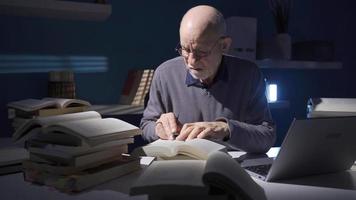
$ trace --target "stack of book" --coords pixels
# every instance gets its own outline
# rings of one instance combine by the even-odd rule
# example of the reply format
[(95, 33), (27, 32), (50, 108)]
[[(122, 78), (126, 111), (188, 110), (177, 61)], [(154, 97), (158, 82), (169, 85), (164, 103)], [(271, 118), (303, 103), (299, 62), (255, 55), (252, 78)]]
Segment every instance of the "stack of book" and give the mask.
[(12, 122), (12, 126), (15, 131), (22, 125), (31, 119), (41, 116), (41, 117), (46, 116), (61, 115), (59, 114), (73, 113), (86, 111), (89, 107), (90, 103), (86, 101), (78, 99), (51, 98), (44, 98), (40, 100), (38, 99), (26, 99), (18, 101), (11, 102), (7, 104), (8, 110), (8, 117)]
[(50, 186), (65, 192), (78, 192), (93, 186), (118, 177), (140, 168), (139, 159), (132, 157), (127, 154), (129, 144), (134, 142), (134, 136), (142, 133), (139, 128), (121, 120), (112, 118), (101, 118), (100, 114), (94, 111), (83, 112), (44, 117), (40, 117), (30, 120), (14, 133), (13, 138), (15, 141), (24, 140), (29, 152), (29, 160), (23, 162), (25, 180), (31, 182)]

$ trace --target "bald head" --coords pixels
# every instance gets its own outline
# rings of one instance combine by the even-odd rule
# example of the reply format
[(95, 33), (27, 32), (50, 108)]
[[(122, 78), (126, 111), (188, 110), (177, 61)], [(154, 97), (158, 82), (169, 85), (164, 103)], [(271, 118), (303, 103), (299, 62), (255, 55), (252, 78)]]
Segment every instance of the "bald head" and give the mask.
[(226, 31), (226, 27), (223, 15), (216, 9), (210, 6), (203, 5), (194, 7), (187, 11), (187, 12), (183, 17), (180, 26), (180, 34), (181, 38), (184, 37), (189, 37), (190, 42), (197, 42), (197, 40), (212, 40), (219, 37), (224, 36)]
[(207, 85), (211, 83), (216, 75), (222, 59), (223, 53), (226, 53), (231, 43), (231, 39), (225, 35), (226, 27), (223, 15), (216, 9), (210, 6), (203, 5), (201, 6), (197, 6), (192, 8), (183, 16), (180, 27), (180, 36), (181, 54), (184, 58), (188, 71), (194, 78), (198, 79), (203, 83)]

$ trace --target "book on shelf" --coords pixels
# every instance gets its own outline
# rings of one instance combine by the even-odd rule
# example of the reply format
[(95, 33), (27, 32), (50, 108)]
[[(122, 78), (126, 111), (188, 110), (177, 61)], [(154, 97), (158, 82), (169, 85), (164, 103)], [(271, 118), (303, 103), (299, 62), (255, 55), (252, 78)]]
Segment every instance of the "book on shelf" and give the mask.
[(152, 69), (144, 69), (140, 70), (129, 70), (128, 75), (121, 94), (120, 100), (120, 104), (137, 105), (143, 105), (144, 103), (145, 96), (148, 92), (153, 78), (154, 70)]
[(226, 151), (226, 147), (224, 145), (205, 139), (200, 139), (196, 138), (191, 140), (184, 141), (172, 140), (163, 140), (159, 139), (147, 145), (137, 149), (134, 153), (139, 155), (141, 154), (149, 156), (158, 157), (162, 159), (199, 159), (206, 160), (210, 153), (218, 151)]
[[(24, 177), (25, 181), (28, 181), (33, 183), (42, 184), (52, 187), (64, 192), (78, 192), (94, 186), (119, 177), (134, 171), (140, 169), (139, 159), (134, 157), (128, 156), (122, 156), (120, 159), (110, 162), (91, 168), (86, 169), (78, 172), (74, 170), (74, 173), (67, 175), (60, 174), (56, 173), (51, 173), (49, 167), (45, 166), (47, 170), (43, 170), (40, 166), (24, 163)], [(59, 166), (51, 166), (55, 169), (61, 168), (62, 171), (74, 169), (70, 167), (62, 168)]]
[(202, 199), (198, 197), (211, 197), (207, 199), (214, 199), (214, 197), (221, 197), (218, 199), (266, 199), (264, 191), (234, 159), (226, 153), (217, 151), (209, 155), (208, 160), (180, 160), (154, 161), (143, 173), (130, 189), (130, 195), (139, 195), (148, 194), (149, 199), (168, 199), (172, 198), (176, 199), (188, 197), (196, 197), (196, 199)]
[(22, 171), (22, 162), (29, 159), (29, 154), (26, 149), (18, 147), (4, 147), (0, 148), (0, 175), (18, 172)]
[(335, 117), (352, 116), (356, 116), (356, 98), (311, 98), (308, 100), (307, 107), (307, 118), (324, 117)]
[(76, 94), (75, 87), (74, 75), (73, 71), (67, 70), (63, 71), (53, 71), (49, 72), (48, 93), (50, 97), (71, 98), (75, 98)]
[(18, 116), (26, 118), (30, 118), (34, 116), (47, 116), (79, 112), (85, 111), (89, 108), (90, 104), (88, 101), (77, 99), (52, 98), (44, 98), (42, 99), (27, 99), (11, 102), (7, 104), (8, 110), (8, 118), (14, 118)]
[(114, 140), (122, 139), (141, 134), (141, 130), (137, 127), (124, 121), (113, 118), (101, 118), (100, 114), (94, 111), (89, 111), (85, 112), (75, 113), (53, 116), (43, 117), (39, 117), (32, 119), (21, 126), (13, 135), (13, 139), (18, 142), (26, 140), (33, 137), (44, 142), (58, 144), (73, 146), (79, 146), (86, 145), (93, 146)]

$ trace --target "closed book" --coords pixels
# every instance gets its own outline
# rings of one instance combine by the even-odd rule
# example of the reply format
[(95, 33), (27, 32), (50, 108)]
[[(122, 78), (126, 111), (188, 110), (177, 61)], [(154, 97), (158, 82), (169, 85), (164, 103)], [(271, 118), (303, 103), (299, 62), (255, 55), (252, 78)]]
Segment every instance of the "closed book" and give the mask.
[(308, 118), (333, 117), (356, 116), (356, 98), (311, 98), (308, 100), (307, 107), (307, 116)]
[(30, 148), (30, 161), (41, 162), (45, 160), (51, 163), (58, 165), (64, 165), (69, 166), (80, 167), (94, 163), (103, 161), (117, 157), (120, 157), (122, 153), (127, 153), (128, 149), (128, 145), (123, 145), (111, 148), (100, 151), (93, 152), (82, 154), (77, 155), (70, 153), (57, 152), (53, 151), (50, 152), (44, 151), (38, 148)]
[(28, 140), (26, 143), (26, 148), (31, 152), (36, 152), (40, 154), (57, 155), (55, 154), (63, 155), (67, 155), (76, 156), (91, 153), (105, 150), (117, 147), (121, 147), (120, 146), (134, 143), (134, 138), (130, 137), (131, 138), (127, 138), (116, 140), (110, 141), (105, 143), (94, 146), (85, 145), (81, 146), (72, 146), (55, 144), (43, 142), (44, 141), (34, 139)]

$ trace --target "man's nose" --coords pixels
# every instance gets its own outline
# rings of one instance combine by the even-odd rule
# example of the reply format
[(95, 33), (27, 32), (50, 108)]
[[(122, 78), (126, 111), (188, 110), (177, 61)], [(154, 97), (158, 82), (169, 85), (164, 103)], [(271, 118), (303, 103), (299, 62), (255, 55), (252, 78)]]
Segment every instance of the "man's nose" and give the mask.
[(199, 60), (199, 58), (192, 52), (191, 51), (188, 55), (187, 60), (188, 64), (194, 66), (194, 64), (198, 62)]

